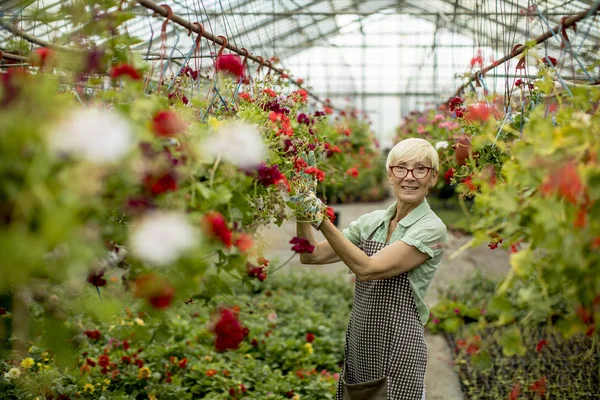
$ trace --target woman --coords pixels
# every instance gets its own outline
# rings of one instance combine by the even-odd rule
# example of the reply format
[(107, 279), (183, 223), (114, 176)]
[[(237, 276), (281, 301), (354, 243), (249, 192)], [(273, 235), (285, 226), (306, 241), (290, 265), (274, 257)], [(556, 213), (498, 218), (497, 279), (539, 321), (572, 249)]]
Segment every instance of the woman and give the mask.
[[(298, 236), (308, 239), (315, 247), (314, 252), (301, 254), (301, 262), (305, 264), (326, 264), (342, 260), (356, 276), (355, 295), (346, 337), (344, 366), (337, 393), (337, 400), (372, 400), (385, 399), (424, 400), (424, 381), (427, 358), (427, 347), (424, 335), (424, 326), (429, 316), (429, 311), (423, 300), (429, 285), (441, 260), (446, 236), (446, 226), (430, 208), (425, 197), (438, 179), (438, 155), (432, 145), (424, 139), (413, 138), (400, 141), (388, 154), (386, 165), (389, 180), (397, 201), (386, 210), (378, 210), (362, 216), (341, 233), (330, 221), (323, 218), (323, 204), (311, 193), (303, 195), (305, 212), (299, 212), (298, 218), (312, 223), (297, 222)], [(316, 244), (311, 224), (323, 233), (326, 239)], [(305, 210), (319, 210), (312, 213)]]

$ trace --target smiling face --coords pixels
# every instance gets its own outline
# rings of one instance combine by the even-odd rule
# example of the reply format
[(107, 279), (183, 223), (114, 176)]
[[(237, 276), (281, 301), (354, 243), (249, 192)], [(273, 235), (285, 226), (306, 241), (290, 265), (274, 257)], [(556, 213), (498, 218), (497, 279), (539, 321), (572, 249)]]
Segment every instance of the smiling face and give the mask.
[[(414, 174), (421, 176), (427, 168), (432, 168), (430, 164), (424, 161), (401, 161), (389, 166), (393, 168), (388, 170), (388, 178), (393, 188), (398, 201), (404, 203), (418, 203), (422, 202), (431, 187), (436, 184), (438, 176), (438, 172), (432, 169), (427, 170), (426, 176), (422, 178), (415, 178)], [(394, 167), (403, 167), (413, 171), (408, 173), (403, 179), (396, 176), (402, 176), (402, 170)], [(391, 172), (394, 168), (394, 173)]]

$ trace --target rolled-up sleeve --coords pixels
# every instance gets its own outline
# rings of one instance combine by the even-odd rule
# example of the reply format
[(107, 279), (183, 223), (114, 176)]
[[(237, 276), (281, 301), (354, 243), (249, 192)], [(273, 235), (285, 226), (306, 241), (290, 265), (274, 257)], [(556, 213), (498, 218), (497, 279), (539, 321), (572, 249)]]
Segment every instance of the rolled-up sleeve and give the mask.
[(432, 218), (432, 219), (418, 223), (410, 227), (406, 232), (404, 236), (400, 239), (407, 244), (413, 246), (423, 253), (429, 255), (429, 257), (434, 258), (442, 253), (446, 239), (447, 230), (446, 227), (441, 220)]
[(359, 246), (361, 239), (361, 235), (362, 227), (368, 219), (371, 214), (370, 213), (361, 216), (356, 220), (352, 222), (349, 226), (342, 231), (342, 234), (356, 246)]

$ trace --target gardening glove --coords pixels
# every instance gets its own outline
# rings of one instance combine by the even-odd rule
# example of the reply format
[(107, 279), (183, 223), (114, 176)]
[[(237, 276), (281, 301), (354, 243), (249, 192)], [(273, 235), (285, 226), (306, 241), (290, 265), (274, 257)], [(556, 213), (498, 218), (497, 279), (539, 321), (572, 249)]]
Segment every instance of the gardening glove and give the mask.
[[(325, 217), (327, 208), (322, 201), (317, 198), (315, 193), (317, 184), (317, 181), (315, 177), (302, 171), (297, 174), (295, 181), (296, 181), (297, 194), (289, 198), (290, 205), (295, 211), (296, 217), (298, 222), (309, 222), (317, 230)], [(310, 151), (307, 155), (304, 151), (300, 156), (306, 163), (307, 167), (316, 167), (316, 160), (314, 151)]]
[(314, 192), (310, 191), (291, 196), (289, 199), (291, 206), (295, 211), (297, 222), (309, 222), (314, 228), (318, 230), (326, 214), (327, 207), (321, 200), (317, 198)]

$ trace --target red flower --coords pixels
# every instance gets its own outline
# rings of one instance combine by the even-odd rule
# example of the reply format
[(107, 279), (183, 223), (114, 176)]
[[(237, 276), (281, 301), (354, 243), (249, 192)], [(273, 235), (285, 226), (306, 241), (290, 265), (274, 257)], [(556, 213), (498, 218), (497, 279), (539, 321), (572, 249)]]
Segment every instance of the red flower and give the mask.
[(472, 68), (476, 66), (476, 65), (483, 66), (483, 61), (482, 57), (481, 50), (477, 50), (477, 55), (471, 59), (470, 63), (470, 67)]
[(263, 257), (258, 257), (257, 259), (257, 263), (266, 267), (267, 267), (270, 262), (270, 261), (266, 259)]
[(458, 108), (454, 110), (456, 118), (462, 118), (464, 115), (464, 111), (466, 111), (462, 108)]
[(269, 88), (267, 88), (263, 90), (263, 93), (265, 93), (269, 95), (270, 97), (274, 97), (278, 96), (274, 93), (276, 92)]
[(295, 159), (294, 168), (296, 172), (299, 172), (301, 171), (308, 166), (305, 160), (301, 158), (297, 158)]
[(246, 93), (247, 92), (243, 92), (239, 94), (239, 98), (241, 98), (241, 99), (249, 102), (253, 102), (253, 100), (250, 94)]
[(321, 182), (323, 181), (325, 177), (325, 173), (319, 169), (315, 167), (309, 167), (304, 170), (304, 172), (307, 174), (315, 176), (318, 181)]
[(157, 176), (147, 175), (144, 179), (144, 186), (152, 195), (156, 196), (163, 193), (174, 191), (178, 189), (178, 185), (175, 173), (172, 171), (167, 171), (163, 175)]
[(137, 80), (141, 79), (141, 76), (136, 69), (132, 66), (128, 64), (117, 64), (112, 67), (110, 75), (112, 79), (120, 78), (123, 76), (127, 76), (133, 80)]
[(138, 367), (138, 368), (142, 368), (144, 365), (144, 361), (140, 359), (136, 359), (136, 361), (135, 362)]
[(130, 347), (130, 346), (127, 340), (124, 340), (122, 344), (123, 346), (123, 348), (125, 351), (129, 349)]
[(93, 360), (89, 358), (86, 359), (86, 364), (92, 367), (95, 367), (96, 366), (96, 362)]
[(285, 393), (286, 398), (290, 398), (290, 399), (294, 397), (294, 393), (295, 394), (293, 390), (291, 390)]
[(178, 366), (182, 369), (186, 368), (188, 361), (188, 359), (186, 358), (184, 358), (180, 360)]
[(186, 129), (187, 125), (177, 114), (177, 113), (171, 110), (162, 110), (153, 115), (152, 122), (152, 129), (155, 134), (161, 137), (170, 137), (182, 132)]
[(581, 321), (587, 325), (593, 323), (594, 321), (593, 315), (584, 307), (580, 305), (577, 309), (576, 312)]
[(88, 275), (87, 282), (91, 283), (94, 286), (98, 287), (102, 287), (106, 285), (107, 281), (101, 277), (105, 274), (104, 273), (103, 269), (102, 271), (98, 271), (92, 272)]
[(145, 298), (154, 308), (161, 309), (167, 308), (171, 303), (175, 293), (175, 289), (164, 279), (152, 273), (146, 273), (148, 274), (143, 274), (137, 277), (134, 283), (134, 296), (138, 298)]
[(477, 121), (484, 122), (488, 120), (492, 116), (496, 117), (500, 116), (499, 112), (493, 107), (486, 104), (482, 102), (474, 105), (470, 105), (467, 110), (465, 114), (465, 119), (469, 121)]
[(7, 314), (8, 311), (6, 311), (8, 310), (2, 307), (0, 307), (0, 316), (3, 315)]
[(580, 207), (578, 211), (577, 212), (576, 217), (574, 223), (574, 227), (577, 228), (584, 228), (587, 224), (587, 211), (585, 207)]
[(210, 369), (206, 371), (206, 375), (207, 377), (211, 377), (217, 374), (219, 372), (214, 369)]
[(98, 365), (99, 365), (106, 368), (109, 365), (110, 361), (108, 356), (106, 355), (102, 355), (98, 357)]
[(213, 211), (208, 213), (204, 216), (205, 226), (207, 226), (210, 234), (218, 238), (228, 247), (232, 247), (232, 232), (228, 229), (227, 224), (223, 215), (215, 211)]
[(131, 362), (131, 358), (128, 356), (122, 356), (121, 359), (122, 362), (126, 364), (130, 364)]
[(220, 318), (213, 328), (213, 332), (217, 335), (215, 342), (215, 347), (217, 351), (224, 351), (228, 349), (237, 349), (244, 338), (244, 331), (243, 327), (232, 310), (225, 308), (220, 311)]
[(233, 397), (235, 397), (236, 393), (236, 392), (235, 388), (230, 388), (229, 391), (229, 395)]
[(248, 269), (248, 276), (252, 278), (257, 278), (260, 282), (264, 281), (267, 277), (267, 275), (266, 268), (262, 266), (258, 267), (254, 267), (252, 264), (248, 263), (249, 268)]
[(488, 245), (488, 247), (492, 250), (497, 249), (499, 246), (503, 241), (503, 239), (495, 239), (491, 241), (490, 241)]
[(541, 352), (544, 347), (547, 347), (548, 343), (545, 339), (543, 339), (539, 341), (536, 346), (536, 350), (538, 353)]
[(315, 247), (312, 245), (310, 243), (307, 239), (298, 237), (295, 237), (291, 239), (289, 243), (294, 245), (291, 249), (297, 253), (311, 253), (313, 252)]
[(460, 107), (464, 102), (464, 100), (463, 100), (458, 97), (454, 97), (449, 101), (449, 105), (450, 111), (453, 111)]
[(452, 179), (453, 178), (456, 171), (456, 169), (454, 168), (449, 168), (444, 175), (444, 179), (447, 184), (450, 184)]
[(556, 67), (558, 63), (556, 58), (548, 56), (546, 57), (544, 57), (542, 61), (548, 66)]
[(36, 48), (31, 54), (28, 61), (34, 66), (42, 68), (47, 66), (51, 67), (55, 60), (55, 54), (54, 50), (45, 47)]
[(596, 249), (600, 248), (600, 237), (597, 237), (592, 240), (590, 248), (591, 247), (592, 249)]
[(92, 340), (96, 341), (100, 339), (101, 335), (101, 333), (97, 330), (93, 330), (95, 331), (85, 331), (84, 334), (89, 338)]
[(335, 221), (336, 217), (335, 212), (333, 208), (328, 206), (326, 211), (328, 219), (333, 223)]
[(252, 338), (251, 345), (254, 347), (258, 347), (258, 342), (256, 338), (254, 338), (253, 340)]
[(511, 400), (517, 400), (521, 392), (521, 386), (520, 382), (518, 382), (514, 384), (512, 389), (510, 393), (508, 399)]
[(541, 187), (542, 194), (546, 195), (550, 195), (556, 192), (567, 201), (573, 204), (577, 204), (585, 192), (584, 186), (579, 176), (575, 162), (569, 162), (548, 177)]
[(309, 332), (309, 333), (306, 334), (306, 341), (307, 343), (311, 343), (315, 340), (315, 336), (314, 334)]
[(249, 250), (250, 250), (253, 244), (253, 240), (251, 236), (249, 234), (245, 233), (241, 233), (238, 237), (235, 242), (235, 246), (241, 251), (239, 252), (245, 253)]
[(244, 76), (244, 68), (240, 59), (239, 56), (232, 54), (218, 56), (216, 61), (215, 66), (216, 71), (221, 71), (229, 73), (236, 77), (240, 78)]
[(243, 384), (240, 384), (240, 389), (242, 393), (246, 393), (247, 389), (246, 388)]
[(546, 390), (546, 380), (545, 376), (543, 376), (535, 382), (529, 386), (529, 389), (536, 392), (540, 397), (544, 397)]
[(520, 87), (521, 86), (525, 83), (524, 82), (522, 79), (519, 79), (514, 82), (514, 86)]
[(472, 177), (470, 174), (469, 176), (461, 181), (470, 191), (475, 191), (476, 189), (476, 187), (472, 181)]
[(359, 173), (359, 171), (354, 166), (346, 171), (346, 174), (354, 178), (358, 177)]

